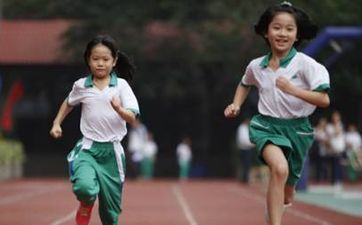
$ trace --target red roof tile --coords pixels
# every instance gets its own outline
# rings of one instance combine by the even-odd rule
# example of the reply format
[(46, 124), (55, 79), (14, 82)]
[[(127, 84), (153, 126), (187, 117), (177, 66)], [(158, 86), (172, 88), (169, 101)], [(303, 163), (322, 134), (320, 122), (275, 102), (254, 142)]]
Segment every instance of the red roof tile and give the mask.
[(62, 43), (61, 36), (71, 25), (71, 21), (59, 20), (38, 20), (34, 21), (24, 20), (20, 20), (8, 21), (4, 20), (0, 22), (0, 64), (27, 64), (31, 63), (50, 64), (67, 61), (60, 57), (61, 53), (61, 45)]

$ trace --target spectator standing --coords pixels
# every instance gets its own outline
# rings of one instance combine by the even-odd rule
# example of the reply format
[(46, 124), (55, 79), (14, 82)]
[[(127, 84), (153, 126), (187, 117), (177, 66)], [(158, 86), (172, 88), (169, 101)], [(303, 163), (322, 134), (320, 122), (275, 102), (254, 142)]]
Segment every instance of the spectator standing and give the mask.
[(181, 143), (178, 144), (176, 149), (176, 153), (178, 161), (179, 169), (179, 178), (180, 180), (184, 180), (188, 179), (189, 175), (189, 173), (192, 157), (191, 143), (191, 139), (188, 137), (184, 137), (181, 142)]
[(242, 183), (248, 184), (249, 182), (249, 177), (252, 160), (253, 149), (255, 145), (250, 141), (249, 134), (249, 124), (250, 120), (251, 119), (247, 118), (246, 119), (242, 121), (237, 130), (236, 142), (239, 153), (240, 167), (240, 176), (239, 178)]
[(354, 124), (349, 124), (345, 135), (346, 145), (346, 153), (348, 164), (347, 173), (350, 180), (354, 181), (358, 179), (358, 170), (362, 170), (362, 166), (358, 160), (359, 157), (358, 157), (361, 153), (362, 143), (362, 139), (360, 134), (357, 129), (357, 126)]
[(140, 119), (138, 119), (133, 123), (129, 133), (128, 145), (128, 149), (131, 155), (131, 167), (133, 172), (133, 176), (136, 178), (139, 177), (141, 170), (141, 163), (143, 159), (143, 149), (145, 144), (147, 140), (147, 130), (146, 126), (142, 123)]
[(158, 149), (158, 147), (155, 141), (154, 140), (153, 134), (152, 132), (148, 132), (146, 141), (143, 148), (143, 157), (141, 166), (142, 176), (145, 179), (152, 179), (154, 174), (154, 165), (156, 160), (156, 156)]
[(344, 129), (340, 114), (338, 111), (334, 111), (331, 116), (331, 122), (327, 126), (327, 131), (329, 139), (329, 145), (331, 152), (331, 159), (332, 173), (331, 182), (337, 189), (341, 188), (343, 178), (343, 174), (342, 163), (343, 155), (345, 152), (346, 146)]
[(317, 180), (318, 182), (322, 181), (326, 181), (328, 177), (328, 169), (327, 165), (328, 161), (328, 155), (327, 155), (329, 151), (328, 148), (329, 147), (328, 143), (327, 124), (328, 122), (326, 117), (323, 117), (319, 118), (318, 122), (315, 128), (315, 137), (317, 149), (316, 168)]

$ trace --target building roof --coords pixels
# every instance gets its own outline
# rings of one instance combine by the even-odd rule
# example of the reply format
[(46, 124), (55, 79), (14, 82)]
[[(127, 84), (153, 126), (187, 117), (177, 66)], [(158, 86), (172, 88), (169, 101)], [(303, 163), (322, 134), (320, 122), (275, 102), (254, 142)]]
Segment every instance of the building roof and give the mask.
[(61, 48), (62, 42), (61, 38), (63, 33), (71, 26), (71, 22), (64, 20), (16, 20), (8, 21), (3, 19), (0, 23), (0, 64), (51, 64), (65, 62), (66, 60), (61, 58)]

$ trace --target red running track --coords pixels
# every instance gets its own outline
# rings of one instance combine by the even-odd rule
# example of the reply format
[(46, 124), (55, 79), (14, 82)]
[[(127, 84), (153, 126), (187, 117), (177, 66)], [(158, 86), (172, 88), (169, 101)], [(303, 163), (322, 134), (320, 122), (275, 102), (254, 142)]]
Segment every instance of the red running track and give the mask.
[[(125, 186), (123, 206), (124, 210), (120, 218), (120, 225), (256, 225), (265, 225), (264, 216), (265, 195), (257, 186), (244, 186), (234, 181), (226, 180), (194, 180), (181, 183), (175, 180), (136, 181), (127, 180)], [(74, 225), (74, 215), (78, 204), (71, 191), (71, 186), (67, 179), (25, 179), (13, 181), (0, 182), (0, 225)], [(284, 218), (284, 224), (293, 225), (362, 225), (362, 219), (322, 208), (298, 202), (295, 202), (292, 208), (288, 209)], [(101, 225), (96, 206), (89, 225)]]

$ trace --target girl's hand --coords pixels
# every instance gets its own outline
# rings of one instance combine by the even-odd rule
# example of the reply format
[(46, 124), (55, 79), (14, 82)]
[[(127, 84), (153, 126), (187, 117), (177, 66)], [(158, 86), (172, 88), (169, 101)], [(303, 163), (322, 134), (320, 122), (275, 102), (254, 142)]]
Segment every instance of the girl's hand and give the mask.
[(131, 111), (124, 108), (122, 106), (120, 98), (117, 96), (113, 96), (111, 100), (111, 104), (113, 108), (119, 115), (121, 117), (127, 122), (131, 124), (135, 122), (136, 118), (136, 115), (132, 112)]
[(224, 113), (225, 117), (229, 118), (233, 118), (239, 115), (240, 111), (240, 107), (238, 107), (232, 103), (232, 104), (229, 105), (225, 108)]
[(111, 100), (111, 104), (115, 111), (119, 112), (119, 110), (122, 106), (121, 105), (121, 101), (119, 97), (117, 96), (113, 96)]
[(282, 76), (281, 76), (276, 79), (276, 86), (281, 90), (286, 93), (293, 95), (294, 95), (294, 94), (296, 87), (286, 78)]
[(54, 138), (57, 139), (62, 137), (62, 129), (60, 125), (58, 124), (53, 124), (53, 125), (50, 131), (50, 135)]

